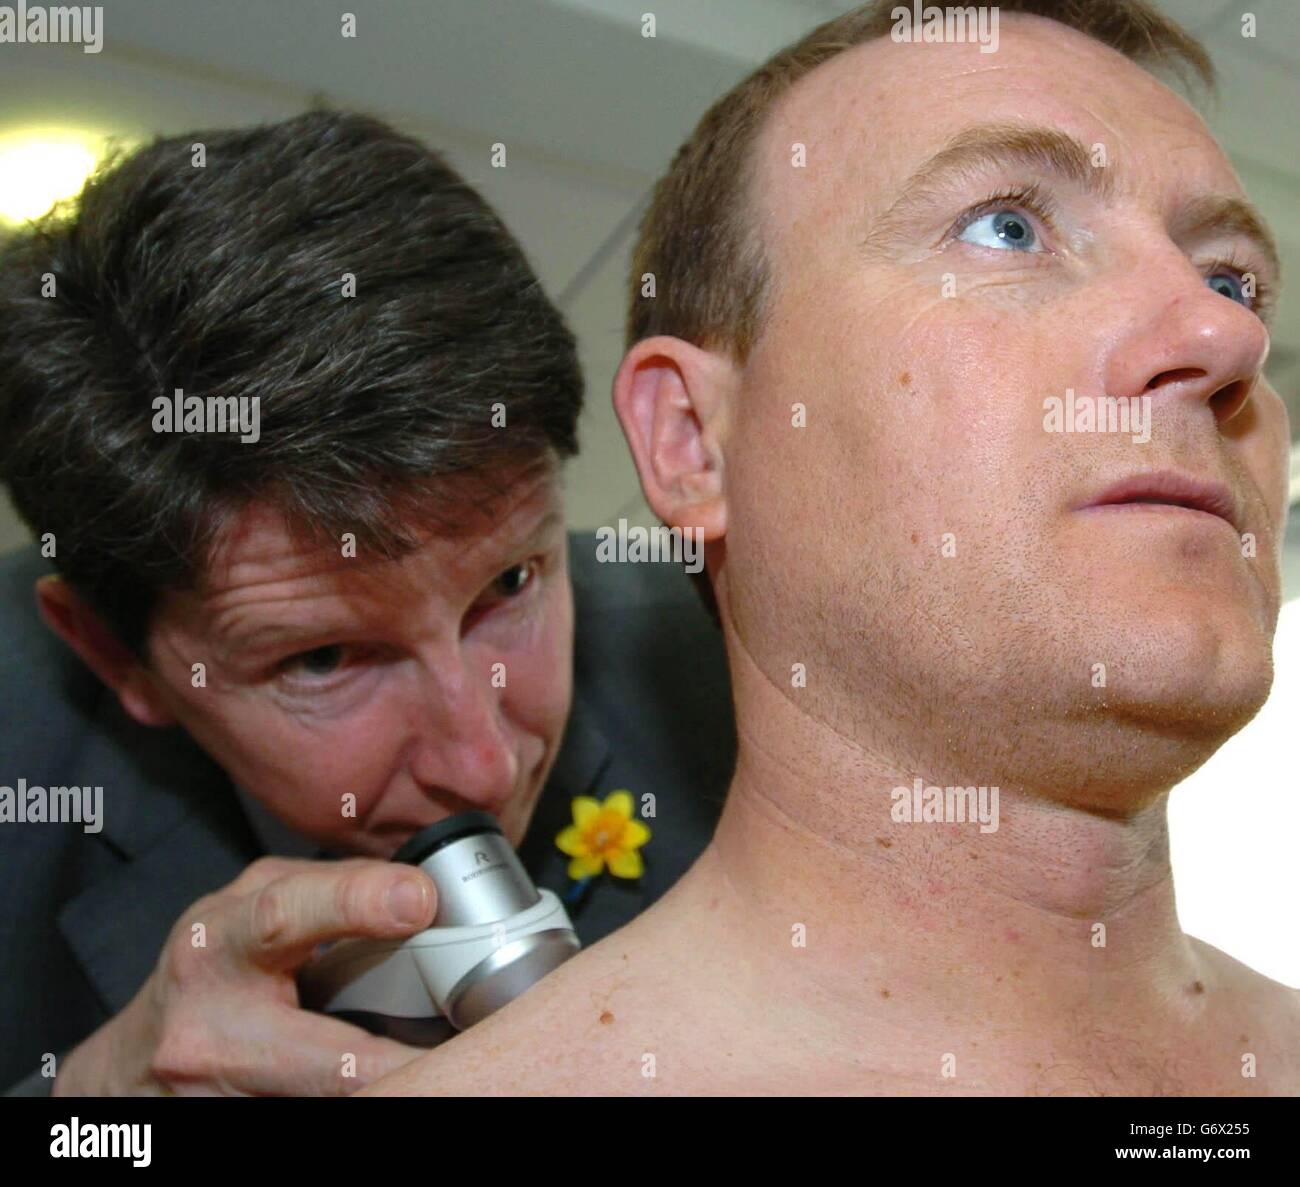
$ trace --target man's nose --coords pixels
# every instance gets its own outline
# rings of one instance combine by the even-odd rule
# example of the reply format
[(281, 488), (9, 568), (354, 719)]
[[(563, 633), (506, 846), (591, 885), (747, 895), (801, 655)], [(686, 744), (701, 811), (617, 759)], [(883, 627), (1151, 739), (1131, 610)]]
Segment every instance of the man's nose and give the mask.
[(484, 810), (500, 811), (516, 789), (520, 763), (501, 712), (501, 690), (493, 687), (489, 664), (481, 668), (458, 655), (453, 659), (444, 655), (428, 660), (422, 668), (421, 703), (414, 708), (415, 744), (410, 759), (411, 776), (424, 788), (447, 791)]
[(1162, 254), (1144, 259), (1144, 267), (1131, 275), (1130, 282), (1138, 288), (1127, 308), (1135, 312), (1123, 322), (1118, 347), (1111, 352), (1106, 367), (1106, 394), (1115, 397), (1151, 396), (1157, 410), (1162, 402), (1184, 401), (1207, 406), (1221, 425), (1242, 411), (1258, 379), (1269, 348), (1269, 333), (1259, 318), (1248, 308), (1210, 288), (1203, 275), (1173, 244)]

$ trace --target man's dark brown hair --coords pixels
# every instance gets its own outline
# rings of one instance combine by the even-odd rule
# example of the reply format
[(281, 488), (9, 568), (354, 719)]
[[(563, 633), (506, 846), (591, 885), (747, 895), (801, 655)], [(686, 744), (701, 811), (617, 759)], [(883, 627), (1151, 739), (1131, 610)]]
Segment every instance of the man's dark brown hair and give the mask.
[[(158, 140), (98, 172), (74, 205), (0, 241), (0, 478), (34, 534), (54, 533), (57, 569), (139, 654), (159, 592), (198, 580), (225, 518), (253, 500), (274, 503), (292, 525), (334, 542), (353, 532), (359, 548), (394, 556), (413, 545), (412, 517), (441, 514), (446, 527), (502, 492), (502, 475), (553, 465), (574, 453), (583, 386), (572, 334), (547, 298), (518, 244), (485, 202), (436, 153), (379, 121), (353, 114), (317, 110), (269, 127), (201, 132)], [(189, 396), (260, 399), (261, 440), (244, 443), (237, 434), (155, 433), (153, 401), (177, 389)], [(206, 166), (194, 166), (194, 144), (206, 146)], [(344, 295), (345, 274), (355, 276), (355, 296)]]

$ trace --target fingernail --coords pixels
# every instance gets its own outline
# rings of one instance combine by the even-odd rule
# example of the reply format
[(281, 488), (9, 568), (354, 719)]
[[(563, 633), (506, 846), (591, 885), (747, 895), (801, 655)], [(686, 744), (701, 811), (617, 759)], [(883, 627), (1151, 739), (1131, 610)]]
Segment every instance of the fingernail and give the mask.
[(388, 892), (386, 901), (389, 912), (397, 922), (406, 925), (424, 922), (427, 908), (427, 892), (423, 884), (408, 878), (394, 885)]

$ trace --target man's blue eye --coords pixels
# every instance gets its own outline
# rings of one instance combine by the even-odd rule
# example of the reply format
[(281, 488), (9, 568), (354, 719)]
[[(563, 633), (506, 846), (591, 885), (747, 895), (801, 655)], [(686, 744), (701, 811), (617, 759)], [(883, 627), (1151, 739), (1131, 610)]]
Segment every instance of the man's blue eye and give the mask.
[(1207, 278), (1207, 284), (1215, 291), (1229, 299), (1250, 307), (1251, 303), (1244, 290), (1243, 280), (1231, 273), (1217, 272)]
[(971, 221), (958, 235), (959, 239), (984, 247), (1027, 252), (1037, 250), (1037, 237), (1029, 220), (1026, 216), (1015, 210), (1001, 210), (982, 215)]

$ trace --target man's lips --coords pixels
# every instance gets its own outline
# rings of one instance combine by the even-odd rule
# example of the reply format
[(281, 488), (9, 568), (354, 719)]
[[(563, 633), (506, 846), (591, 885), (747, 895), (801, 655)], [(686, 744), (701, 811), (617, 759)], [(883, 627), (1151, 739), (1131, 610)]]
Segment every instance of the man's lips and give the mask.
[(1197, 478), (1185, 473), (1173, 471), (1157, 471), (1132, 475), (1110, 486), (1076, 509), (1085, 510), (1155, 506), (1179, 509), (1193, 513), (1202, 513), (1217, 517), (1237, 529), (1240, 518), (1237, 499), (1225, 484), (1212, 480)]

